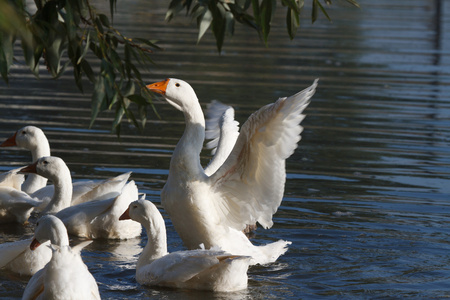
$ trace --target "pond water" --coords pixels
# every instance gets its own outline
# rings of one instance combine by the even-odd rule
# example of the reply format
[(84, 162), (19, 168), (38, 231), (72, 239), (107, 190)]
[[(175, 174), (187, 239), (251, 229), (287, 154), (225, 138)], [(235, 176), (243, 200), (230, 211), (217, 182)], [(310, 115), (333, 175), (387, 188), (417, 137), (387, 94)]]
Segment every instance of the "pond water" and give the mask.
[[(274, 264), (249, 268), (249, 289), (236, 293), (215, 293), (143, 287), (134, 280), (135, 262), (147, 238), (123, 241), (96, 240), (82, 252), (83, 259), (96, 279), (103, 299), (196, 299), (200, 297), (218, 299), (400, 298), (404, 297), (431, 298), (450, 297), (450, 47), (450, 2), (417, 0), (412, 1), (360, 0), (361, 9), (335, 4), (328, 11), (334, 22), (328, 22), (322, 15), (314, 25), (310, 24), (309, 7), (305, 8), (302, 24), (297, 37), (290, 42), (284, 28), (284, 10), (280, 4), (278, 18), (274, 21), (268, 48), (264, 47), (255, 32), (238, 28), (235, 36), (226, 40), (223, 53), (218, 55), (211, 32), (197, 45), (195, 24), (184, 18), (164, 22), (167, 1), (152, 1), (123, 0), (117, 3), (116, 25), (130, 35), (157, 39), (164, 50), (155, 52), (153, 58), (157, 64), (142, 72), (149, 84), (171, 76), (184, 79), (194, 87), (203, 106), (215, 99), (234, 106), (241, 125), (252, 112), (282, 96), (288, 96), (310, 85), (315, 78), (320, 78), (318, 89), (306, 111), (305, 128), (298, 149), (286, 162), (287, 178), (284, 200), (274, 218), (275, 225), (269, 230), (258, 229), (252, 240), (256, 244), (282, 239), (293, 241), (288, 252)], [(10, 86), (0, 81), (0, 137), (2, 141), (18, 129), (29, 124), (42, 128), (49, 138), (52, 154), (63, 158), (71, 170), (74, 179), (105, 178), (130, 170), (141, 192), (160, 207), (159, 195), (167, 177), (171, 154), (184, 129), (183, 115), (162, 101), (154, 104), (162, 119), (149, 110), (149, 122), (142, 134), (125, 122), (120, 140), (110, 131), (114, 115), (110, 112), (102, 113), (90, 130), (90, 96), (88, 84), (84, 95), (75, 88), (70, 70), (58, 80), (52, 80), (43, 68), (37, 81), (19, 61), (12, 71)], [(0, 275), (0, 298), (20, 298), (29, 279), (1, 270)], [(24, 150), (1, 148), (0, 153), (0, 172), (27, 164), (32, 157)], [(0, 243), (28, 237), (34, 232), (32, 226), (0, 225)], [(165, 212), (161, 209), (167, 223), (169, 252), (184, 248)], [(207, 163), (210, 155), (205, 150), (202, 162)]]

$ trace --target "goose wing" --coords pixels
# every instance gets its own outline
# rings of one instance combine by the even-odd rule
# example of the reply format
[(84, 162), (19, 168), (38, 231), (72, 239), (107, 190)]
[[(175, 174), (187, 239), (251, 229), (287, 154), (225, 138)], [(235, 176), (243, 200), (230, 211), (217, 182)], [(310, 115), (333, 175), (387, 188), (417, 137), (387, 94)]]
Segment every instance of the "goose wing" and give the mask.
[(220, 195), (213, 204), (219, 214), (222, 223), (239, 230), (244, 229), (246, 225), (258, 222), (265, 228), (269, 228), (273, 225), (272, 216), (277, 210), (283, 197), (286, 174), (285, 173), (285, 160), (294, 152), (301, 137), (302, 128), (299, 123), (306, 117), (301, 113), (307, 106), (316, 89), (318, 82), (317, 78), (310, 87), (292, 96), (285, 98), (281, 98), (274, 103), (264, 106), (249, 117), (242, 127), (241, 132), (232, 151), (223, 165), (209, 178), (213, 192)]
[(234, 120), (234, 109), (230, 106), (223, 104), (218, 101), (214, 100), (208, 107), (206, 115), (206, 139), (210, 140), (206, 145), (206, 149), (212, 149), (211, 153), (214, 155), (208, 165), (205, 169), (205, 173), (209, 176), (217, 171), (217, 170), (226, 160), (233, 148), (239, 135), (239, 123)]

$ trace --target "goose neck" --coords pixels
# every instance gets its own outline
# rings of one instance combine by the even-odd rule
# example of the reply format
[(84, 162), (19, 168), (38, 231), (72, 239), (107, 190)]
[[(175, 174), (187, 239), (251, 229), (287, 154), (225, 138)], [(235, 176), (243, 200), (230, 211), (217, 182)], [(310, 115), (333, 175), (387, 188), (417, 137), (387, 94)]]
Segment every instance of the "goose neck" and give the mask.
[(55, 213), (65, 208), (70, 206), (72, 199), (72, 195), (73, 191), (71, 175), (69, 170), (65, 170), (61, 175), (56, 177), (52, 179), (54, 186), (54, 194), (50, 202), (44, 211), (44, 213)]
[(158, 225), (148, 223), (143, 225), (147, 232), (148, 242), (144, 248), (142, 253), (139, 258), (137, 264), (137, 269), (152, 262), (153, 261), (167, 254), (167, 240), (165, 226), (163, 219), (161, 218), (162, 224), (156, 224)]

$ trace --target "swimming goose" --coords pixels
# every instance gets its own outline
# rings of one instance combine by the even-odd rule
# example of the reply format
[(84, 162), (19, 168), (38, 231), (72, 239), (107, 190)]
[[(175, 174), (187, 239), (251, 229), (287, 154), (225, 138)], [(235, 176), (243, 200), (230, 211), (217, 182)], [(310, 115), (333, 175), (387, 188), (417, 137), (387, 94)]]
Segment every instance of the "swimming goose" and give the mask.
[(285, 161), (296, 149), (302, 128), (299, 124), (304, 118), (303, 111), (307, 106), (316, 89), (318, 80), (305, 90), (286, 98), (281, 98), (274, 103), (265, 106), (250, 116), (243, 126), (233, 149), (223, 164), (212, 174), (208, 176), (200, 163), (200, 155), (205, 137), (205, 119), (196, 94), (189, 84), (179, 79), (170, 78), (164, 81), (148, 85), (149, 90), (163, 95), (166, 101), (184, 114), (186, 126), (185, 130), (174, 151), (171, 159), (168, 179), (161, 193), (161, 200), (164, 208), (168, 213), (176, 230), (186, 246), (191, 250), (203, 243), (207, 249), (216, 246), (230, 253), (252, 257), (252, 264), (263, 264), (272, 262), (285, 252), (290, 242), (282, 240), (262, 246), (256, 246), (251, 243), (242, 231), (249, 224), (259, 223), (265, 228), (269, 228), (273, 225), (272, 216), (277, 210), (282, 200), (285, 182)]
[(38, 174), (46, 179), (50, 179), (53, 183), (50, 196), (41, 194), (38, 191), (32, 194), (33, 197), (38, 198), (42, 202), (37, 210), (45, 213), (54, 213), (64, 208), (86, 202), (102, 200), (117, 196), (120, 193), (132, 172), (122, 174), (116, 177), (94, 183), (91, 186), (83, 185), (84, 187), (79, 186), (78, 191), (85, 191), (79, 193), (78, 197), (74, 199), (73, 195), (73, 191), (76, 185), (72, 184), (70, 171), (64, 161), (58, 157), (50, 156), (40, 158), (34, 163), (18, 170), (23, 173)]
[[(17, 131), (0, 145), (0, 147), (7, 147), (16, 146), (30, 151), (32, 156), (32, 162), (36, 162), (38, 158), (50, 156), (50, 148), (48, 140), (45, 134), (40, 128), (33, 126), (25, 126)], [(93, 198), (90, 194), (94, 193), (99, 194), (100, 190), (106, 194), (105, 199), (111, 196), (110, 192), (117, 193), (121, 190), (127, 181), (132, 172), (127, 172), (116, 177), (105, 180), (82, 180), (73, 182), (72, 205), (85, 202)], [(43, 207), (49, 202), (54, 192), (54, 185), (47, 185), (47, 178), (41, 176), (37, 174), (29, 174), (21, 188), (24, 192), (29, 193), (31, 197), (40, 199), (44, 201)], [(41, 208), (36, 209), (40, 210)]]
[(147, 231), (148, 241), (137, 262), (136, 269), (136, 281), (143, 285), (172, 287), (177, 288), (195, 289), (228, 292), (245, 289), (248, 281), (247, 273), (250, 257), (232, 255), (220, 250), (197, 250), (179, 251), (168, 254), (167, 249), (166, 229), (164, 219), (154, 204), (147, 200), (138, 200), (132, 203), (119, 219), (124, 220), (131, 219), (142, 224)]
[[(31, 151), (32, 158), (32, 162), (34, 162), (39, 158), (45, 156), (50, 156), (50, 148), (49, 143), (44, 133), (40, 128), (33, 126), (25, 126), (17, 131), (10, 137), (1, 144), (0, 143), (0, 147), (9, 147), (16, 146)], [(36, 174), (30, 174), (22, 185), (21, 190), (29, 194), (33, 193), (41, 188), (45, 187), (47, 183), (47, 179)]]
[(91, 299), (101, 299), (96, 281), (82, 260), (80, 253), (83, 248), (93, 241), (83, 242), (73, 247), (69, 247), (69, 241), (67, 232), (61, 220), (54, 216), (48, 215), (39, 219), (36, 228), (34, 238), (30, 246), (31, 249), (35, 249), (45, 242), (50, 240), (52, 251), (52, 256), (48, 264), (31, 278), (25, 289), (22, 299), (82, 299), (86, 300)]
[(139, 196), (137, 187), (134, 181), (130, 181), (124, 186), (120, 192), (107, 199), (90, 199), (90, 201), (74, 205), (70, 203), (72, 188), (70, 172), (67, 166), (62, 159), (58, 157), (51, 156), (38, 159), (36, 163), (30, 165), (22, 169), (21, 172), (25, 172), (36, 173), (47, 178), (53, 182), (55, 187), (55, 192), (50, 202), (42, 213), (45, 214), (53, 214), (63, 221), (69, 234), (92, 239), (104, 238), (111, 239), (124, 239), (138, 237), (141, 233), (141, 226), (133, 222), (119, 222), (118, 218), (131, 202), (137, 199)]

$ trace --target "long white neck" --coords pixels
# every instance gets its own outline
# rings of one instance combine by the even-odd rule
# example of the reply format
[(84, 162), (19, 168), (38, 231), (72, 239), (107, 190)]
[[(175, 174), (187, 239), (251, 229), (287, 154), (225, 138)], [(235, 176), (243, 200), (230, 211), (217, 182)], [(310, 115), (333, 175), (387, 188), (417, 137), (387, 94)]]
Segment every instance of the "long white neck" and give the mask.
[(61, 247), (65, 246), (69, 246), (69, 240), (67, 231), (64, 225), (61, 224), (61, 226), (57, 226), (52, 228), (52, 232), (50, 242), (51, 240), (51, 244), (60, 246)]
[[(167, 249), (167, 241), (165, 225), (164, 221), (161, 215), (160, 214), (153, 216), (153, 225), (147, 218), (145, 222), (141, 222), (145, 229), (147, 233), (148, 241), (141, 254), (138, 260), (136, 267), (137, 271), (141, 267), (146, 265), (159, 258), (168, 254)], [(146, 214), (147, 216), (150, 214)]]
[(39, 158), (49, 156), (51, 155), (50, 150), (50, 148), (48, 140), (46, 138), (44, 139), (40, 139), (38, 143), (31, 149), (30, 149), (32, 156), (33, 163), (34, 162), (36, 162)]
[(54, 185), (54, 194), (50, 202), (47, 206), (43, 211), (44, 214), (51, 214), (56, 213), (65, 208), (70, 206), (72, 200), (72, 196), (73, 190), (72, 181), (69, 169), (67, 167), (62, 169), (61, 169), (58, 175), (51, 179)]
[[(25, 193), (31, 194), (41, 188), (46, 187), (48, 179), (37, 174), (29, 174), (26, 179), (21, 188)], [(40, 158), (46, 156), (50, 156), (50, 148), (47, 138), (43, 139), (40, 139), (38, 144), (30, 150), (32, 155), (32, 163), (36, 162)]]
[(183, 110), (186, 124), (185, 130), (175, 149), (171, 161), (170, 170), (182, 168), (185, 172), (185, 175), (194, 178), (204, 174), (203, 168), (200, 163), (200, 153), (203, 147), (205, 136), (205, 121), (202, 109), (198, 101), (192, 101), (193, 104)]

